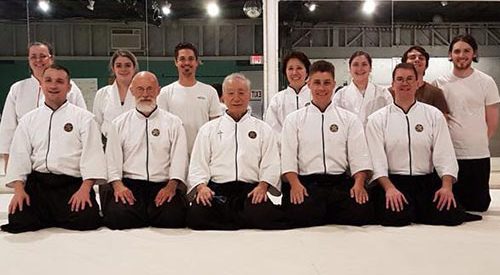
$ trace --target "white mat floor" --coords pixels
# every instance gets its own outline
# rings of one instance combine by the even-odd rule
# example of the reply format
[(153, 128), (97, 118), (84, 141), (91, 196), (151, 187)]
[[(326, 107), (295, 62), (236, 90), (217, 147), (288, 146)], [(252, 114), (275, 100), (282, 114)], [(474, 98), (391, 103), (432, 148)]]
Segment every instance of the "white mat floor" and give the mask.
[[(456, 227), (449, 227), (416, 225), (403, 228), (386, 228), (379, 226), (354, 227), (344, 226), (327, 226), (304, 229), (271, 232), (252, 230), (245, 230), (234, 232), (222, 232), (218, 231), (198, 232), (185, 229), (179, 230), (149, 229), (114, 231), (105, 228), (92, 232), (75, 232), (59, 229), (48, 229), (36, 232), (13, 235), (0, 231), (0, 273), (4, 275), (11, 274), (154, 274), (283, 274), (291, 275), (336, 274), (385, 274), (453, 275), (500, 274), (500, 190), (493, 190), (494, 203), (481, 222), (470, 223)], [(7, 217), (5, 210), (11, 195), (0, 195), (0, 222), (5, 224)]]

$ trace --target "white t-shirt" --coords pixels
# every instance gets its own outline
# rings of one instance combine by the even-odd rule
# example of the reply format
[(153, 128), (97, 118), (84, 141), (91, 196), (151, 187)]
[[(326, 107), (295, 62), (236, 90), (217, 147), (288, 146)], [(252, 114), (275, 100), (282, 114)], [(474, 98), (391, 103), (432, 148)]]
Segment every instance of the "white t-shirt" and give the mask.
[(284, 121), (287, 116), (291, 113), (307, 105), (311, 101), (311, 97), (310, 90), (306, 84), (300, 90), (297, 94), (292, 87), (288, 87), (274, 95), (271, 99), (266, 112), (264, 119), (264, 121), (270, 125), (278, 134), (281, 133)]
[[(39, 107), (44, 105), (44, 97), (43, 92), (37, 79), (33, 75), (31, 77), (17, 82), (12, 85), (6, 99), (0, 123), (0, 154), (8, 154), (14, 133), (21, 118), (27, 113)], [(84, 109), (87, 109), (82, 93), (75, 83), (71, 80), (71, 89), (67, 95), (68, 101), (73, 104)]]
[(369, 82), (363, 95), (352, 81), (348, 86), (342, 88), (336, 92), (333, 98), (333, 104), (340, 107), (357, 114), (362, 123), (366, 126), (368, 116), (379, 109), (393, 102), (393, 97), (387, 89)]
[(489, 142), (487, 134), (487, 126), (485, 118), (485, 106), (492, 105), (500, 102), (499, 92), (495, 82), (490, 76), (474, 68), (474, 72), (469, 76), (465, 78), (460, 78), (450, 73), (435, 80), (434, 85), (442, 89), (450, 110), (448, 125), (456, 154), (458, 159), (473, 159), (486, 158), (490, 156), (489, 147), (488, 149)]
[(123, 104), (122, 106), (117, 85), (116, 82), (111, 85), (106, 86), (98, 90), (94, 99), (93, 112), (102, 132), (106, 137), (107, 133), (107, 129), (114, 119), (123, 113), (134, 108), (135, 106), (135, 100), (130, 90), (128, 90)]
[(190, 163), (188, 180), (190, 193), (197, 185), (211, 181), (218, 183), (224, 183), (234, 181), (241, 181), (251, 183), (268, 182), (269, 186), (269, 191), (275, 195), (280, 195), (279, 179), (280, 175), (280, 168), (279, 153), (276, 134), (266, 123), (254, 117), (248, 112), (237, 122), (226, 113), (222, 116), (205, 124), (200, 130), (195, 142)]
[(191, 87), (185, 87), (181, 85), (177, 81), (162, 88), (157, 100), (158, 106), (163, 109), (177, 116), (182, 120), (186, 132), (188, 148), (188, 154), (192, 151), (193, 144), (200, 127), (214, 117), (220, 116), (222, 112), (219, 101), (217, 91), (211, 86), (198, 81)]
[(13, 139), (7, 170), (6, 179), (7, 184), (17, 180), (26, 181), (27, 176), (33, 171), (47, 173), (62, 174), (85, 179), (107, 179), (106, 163), (101, 140), (101, 135), (93, 114), (68, 102), (66, 102), (55, 111), (44, 104), (40, 107), (30, 112), (21, 118)]
[(127, 112), (119, 116), (114, 121), (108, 132), (108, 145), (106, 149), (106, 155), (108, 163), (108, 181), (110, 182), (124, 178), (143, 180), (154, 182), (166, 182), (170, 179), (176, 179), (184, 183), (186, 180), (188, 161), (187, 149), (185, 132), (180, 119), (176, 116), (164, 110), (158, 108), (147, 117), (135, 109)]
[(313, 104), (309, 105), (290, 114), (286, 117), (281, 137), (281, 153), (282, 173), (294, 172), (300, 175), (321, 174), (331, 174), (335, 175), (344, 173), (350, 170), (351, 174), (366, 170), (372, 170), (371, 160), (368, 151), (363, 126), (355, 114), (334, 105), (330, 104), (323, 113)]
[(430, 105), (416, 101), (407, 113), (393, 103), (377, 111), (368, 117), (368, 123), (366, 127), (366, 135), (374, 169), (373, 180), (389, 174), (410, 175), (422, 175), (431, 174), (435, 168), (439, 176), (450, 175), (457, 179), (458, 167), (446, 120), (441, 111)]

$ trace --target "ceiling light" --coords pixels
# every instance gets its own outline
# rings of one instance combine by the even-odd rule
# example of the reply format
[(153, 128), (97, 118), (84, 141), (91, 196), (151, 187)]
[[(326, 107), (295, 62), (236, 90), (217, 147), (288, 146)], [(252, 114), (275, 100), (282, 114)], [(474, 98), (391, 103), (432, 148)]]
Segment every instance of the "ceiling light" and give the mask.
[(86, 7), (88, 9), (92, 11), (94, 11), (95, 0), (88, 0), (88, 4), (89, 3)]
[(48, 0), (39, 0), (38, 5), (39, 9), (40, 9), (44, 12), (48, 12), (50, 9), (50, 4)]
[(306, 8), (309, 8), (307, 9), (311, 12), (313, 12), (317, 9), (318, 5), (315, 3), (311, 2), (307, 2), (304, 4)]
[(442, 1), (440, 2), (443, 7), (447, 6), (448, 5), (448, 1)]
[(376, 5), (374, 0), (366, 0), (363, 5), (363, 12), (366, 14), (372, 14), (375, 10)]
[(167, 1), (165, 1), (164, 5), (162, 5), (161, 9), (163, 14), (166, 16), (168, 16), (171, 12), (171, 3), (170, 3)]
[(220, 11), (220, 9), (216, 2), (211, 2), (206, 6), (207, 12), (210, 17), (215, 17), (219, 15)]
[(243, 10), (246, 15), (251, 18), (256, 18), (260, 16), (262, 12), (262, 6), (260, 2), (260, 0), (250, 0), (246, 1), (243, 7)]

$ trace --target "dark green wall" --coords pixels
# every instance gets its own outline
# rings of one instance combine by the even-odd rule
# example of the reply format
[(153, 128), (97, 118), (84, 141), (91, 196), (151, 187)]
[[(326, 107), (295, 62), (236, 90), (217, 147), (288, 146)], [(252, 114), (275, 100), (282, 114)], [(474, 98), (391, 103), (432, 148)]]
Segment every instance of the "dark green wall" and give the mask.
[[(232, 61), (204, 61), (198, 68), (197, 75), (197, 79), (208, 84), (217, 83), (221, 83), (226, 75), (235, 72), (240, 71), (263, 70), (262, 66), (249, 66), (247, 61)], [(66, 67), (69, 69), (73, 78), (97, 78), (99, 88), (108, 84), (109, 73), (108, 68), (108, 61), (100, 60), (87, 60), (83, 61), (67, 60), (63, 60), (56, 62)], [(15, 82), (29, 77), (27, 61), (0, 61), (0, 102), (2, 111), (4, 102), (11, 85)], [(173, 61), (149, 61), (149, 70), (155, 73), (159, 79), (161, 86), (164, 86), (176, 80), (177, 80), (177, 71), (174, 65)], [(146, 70), (146, 62), (140, 61), (139, 63), (140, 70)]]

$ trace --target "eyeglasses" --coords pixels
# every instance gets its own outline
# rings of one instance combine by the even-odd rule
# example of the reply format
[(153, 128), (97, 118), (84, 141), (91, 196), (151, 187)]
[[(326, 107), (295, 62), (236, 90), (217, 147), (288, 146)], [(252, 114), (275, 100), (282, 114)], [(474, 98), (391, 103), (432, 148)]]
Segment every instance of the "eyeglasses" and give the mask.
[(409, 84), (411, 84), (415, 82), (416, 80), (416, 78), (412, 77), (402, 78), (404, 77), (396, 77), (394, 81), (399, 84), (403, 84), (405, 82)]
[(50, 55), (46, 55), (42, 54), (43, 55), (33, 55), (29, 56), (29, 59), (32, 60), (44, 60), (50, 58)]

